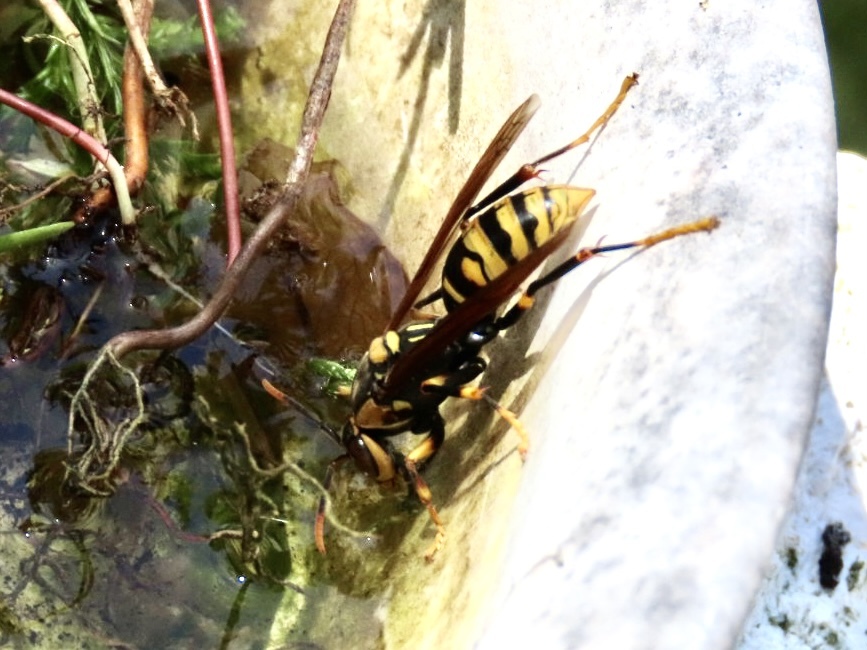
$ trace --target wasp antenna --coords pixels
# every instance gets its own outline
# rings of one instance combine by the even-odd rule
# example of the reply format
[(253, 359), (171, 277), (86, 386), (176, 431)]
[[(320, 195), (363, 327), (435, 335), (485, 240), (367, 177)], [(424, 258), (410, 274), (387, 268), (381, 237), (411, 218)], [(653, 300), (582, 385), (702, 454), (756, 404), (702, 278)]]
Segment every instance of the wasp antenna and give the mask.
[(324, 432), (330, 438), (338, 444), (341, 444), (341, 439), (337, 432), (321, 421), (317, 414), (300, 402), (279, 389), (268, 380), (263, 378), (261, 384), (264, 390), (270, 395), (282, 403), (292, 406)]

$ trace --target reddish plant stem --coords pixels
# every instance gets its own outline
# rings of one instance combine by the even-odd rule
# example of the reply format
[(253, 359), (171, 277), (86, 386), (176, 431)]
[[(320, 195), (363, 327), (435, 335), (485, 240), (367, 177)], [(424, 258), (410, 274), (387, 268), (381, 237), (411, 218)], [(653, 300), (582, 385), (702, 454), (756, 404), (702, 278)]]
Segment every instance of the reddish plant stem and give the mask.
[(53, 113), (27, 101), (8, 91), (0, 89), (0, 102), (11, 107), (67, 137), (90, 153), (95, 158), (106, 167), (111, 177), (118, 195), (120, 210), (124, 224), (132, 224), (135, 220), (135, 214), (130, 200), (125, 178), (123, 168), (106, 147), (101, 144), (98, 140), (80, 128)]
[(241, 245), (240, 216), (236, 162), (231, 118), (225, 81), (219, 47), (209, 0), (197, 0), (204, 41), (206, 55), (210, 69), (216, 112), (220, 145), (224, 201), (227, 231), (227, 266), (231, 266), (240, 251)]
[(92, 136), (79, 127), (49, 111), (29, 102), (6, 90), (0, 88), (0, 102), (9, 106), (29, 117), (45, 125), (71, 140), (86, 150), (101, 163), (106, 164), (112, 155), (110, 151)]

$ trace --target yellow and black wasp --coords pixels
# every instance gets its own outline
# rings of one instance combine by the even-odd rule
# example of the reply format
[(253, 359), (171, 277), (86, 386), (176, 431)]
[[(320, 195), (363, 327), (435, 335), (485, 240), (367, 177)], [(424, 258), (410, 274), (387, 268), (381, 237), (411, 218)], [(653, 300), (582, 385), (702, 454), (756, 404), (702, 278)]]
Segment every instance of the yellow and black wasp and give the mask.
[[(539, 177), (541, 165), (589, 141), (592, 134), (610, 120), (639, 78), (635, 73), (625, 79), (616, 98), (586, 132), (577, 139), (530, 164), (526, 164), (482, 200), (474, 203), (481, 189), (540, 105), (534, 94), (509, 117), (474, 168), (452, 206), (383, 335), (373, 340), (359, 365), (350, 393), (352, 413), (339, 436), (346, 452), (329, 465), (324, 484), (328, 490), (336, 467), (350, 457), (363, 472), (383, 483), (400, 476), (410, 481), (437, 528), (436, 539), (426, 554), (429, 561), (443, 544), (446, 530), (432, 501), (431, 491), (418, 471), (434, 456), (445, 440), (445, 424), (439, 408), (450, 397), (488, 401), (520, 436), (519, 450), (523, 458), (528, 450), (528, 438), (517, 417), (471, 383), (483, 373), (487, 364), (480, 354), (483, 347), (516, 322), (533, 303), (535, 293), (598, 254), (633, 248), (646, 248), (681, 235), (713, 230), (719, 223), (715, 216), (677, 226), (632, 242), (581, 249), (564, 262), (531, 283), (515, 303), (500, 313), (527, 277), (563, 243), (594, 193), (593, 189), (541, 183), (521, 190), (522, 186)], [(412, 309), (426, 306), (440, 300), (447, 312), (444, 317), (405, 322)], [(407, 432), (425, 436), (422, 442), (404, 455), (390, 444), (390, 437)], [(446, 250), (440, 286), (425, 298), (418, 300), (436, 265)], [(325, 499), (320, 500), (315, 531), (316, 546), (324, 553)]]

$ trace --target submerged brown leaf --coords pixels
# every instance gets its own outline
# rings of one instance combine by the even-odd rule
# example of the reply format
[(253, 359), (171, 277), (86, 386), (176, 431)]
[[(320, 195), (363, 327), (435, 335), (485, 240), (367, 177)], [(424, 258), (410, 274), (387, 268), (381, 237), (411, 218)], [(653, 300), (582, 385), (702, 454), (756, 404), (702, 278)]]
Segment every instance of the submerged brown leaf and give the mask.
[[(290, 216), (278, 241), (273, 242), (269, 254), (255, 265), (240, 301), (232, 310), (233, 315), (251, 320), (265, 329), (278, 357), (297, 357), (300, 350), (334, 358), (350, 356), (366, 348), (370, 341), (384, 331), (390, 316), (406, 289), (407, 279), (401, 264), (389, 251), (376, 232), (343, 205), (335, 175), (337, 163), (316, 164), (306, 184), (297, 210)], [(285, 153), (278, 143), (265, 142), (251, 155), (248, 170), (259, 178), (279, 174), (278, 170)], [(247, 214), (254, 219), (265, 212), (270, 204), (269, 187), (279, 192), (279, 186), (266, 180), (257, 193), (246, 205)]]

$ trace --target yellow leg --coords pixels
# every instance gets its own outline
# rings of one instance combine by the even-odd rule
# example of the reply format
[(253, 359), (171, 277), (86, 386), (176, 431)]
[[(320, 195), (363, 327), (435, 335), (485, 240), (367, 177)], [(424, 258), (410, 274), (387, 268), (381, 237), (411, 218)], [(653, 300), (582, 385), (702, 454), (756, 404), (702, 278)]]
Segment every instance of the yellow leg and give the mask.
[(475, 387), (463, 387), (459, 396), (466, 399), (479, 400), (484, 400), (509, 424), (519, 437), (519, 442), (517, 448), (522, 460), (525, 461), (529, 450), (529, 436), (526, 429), (515, 414), (504, 407), (486, 393), (486, 389)]
[(414, 488), (420, 500), (426, 507), (433, 522), (437, 529), (435, 540), (425, 553), (425, 559), (429, 562), (433, 561), (436, 554), (443, 546), (446, 538), (445, 527), (441, 520), (435, 507), (432, 502), (432, 494), (428, 485), (420, 475), (417, 469), (416, 463), (408, 457), (404, 465), (413, 481)]

